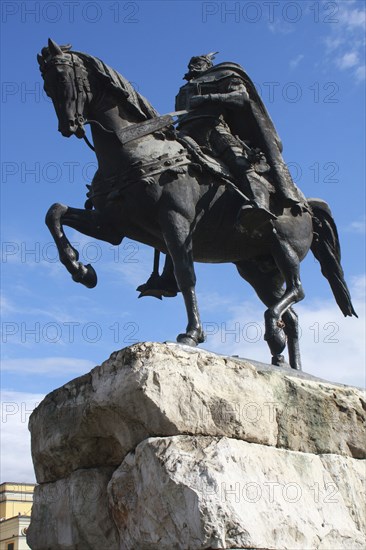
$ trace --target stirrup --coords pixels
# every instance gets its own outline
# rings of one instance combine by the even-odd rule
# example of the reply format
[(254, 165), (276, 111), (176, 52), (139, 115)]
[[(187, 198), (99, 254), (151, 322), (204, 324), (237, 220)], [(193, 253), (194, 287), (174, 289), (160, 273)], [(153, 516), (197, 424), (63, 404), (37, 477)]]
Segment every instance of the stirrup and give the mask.
[(149, 296), (162, 300), (163, 297), (175, 297), (179, 291), (174, 285), (170, 285), (166, 282), (162, 276), (153, 272), (146, 283), (138, 286), (136, 290), (140, 293), (138, 298)]

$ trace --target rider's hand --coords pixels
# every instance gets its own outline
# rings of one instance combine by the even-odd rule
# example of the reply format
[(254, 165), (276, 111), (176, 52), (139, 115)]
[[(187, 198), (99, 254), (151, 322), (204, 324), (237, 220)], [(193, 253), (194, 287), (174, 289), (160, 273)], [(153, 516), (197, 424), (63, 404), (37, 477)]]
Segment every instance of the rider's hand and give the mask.
[(190, 108), (194, 109), (195, 108), (201, 106), (206, 100), (206, 96), (193, 96), (190, 100)]

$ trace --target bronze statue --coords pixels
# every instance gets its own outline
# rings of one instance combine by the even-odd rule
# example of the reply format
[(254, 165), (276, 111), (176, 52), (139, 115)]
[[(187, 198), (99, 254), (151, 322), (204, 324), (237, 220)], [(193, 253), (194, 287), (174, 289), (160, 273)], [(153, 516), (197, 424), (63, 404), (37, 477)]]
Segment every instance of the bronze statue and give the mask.
[[(245, 84), (255, 121), (262, 119), (258, 126), (259, 146), (258, 158), (248, 160), (265, 187), (269, 194), (269, 202), (263, 207), (253, 188), (249, 203), (254, 230), (242, 230), (235, 222), (242, 207), (235, 178), (219, 159), (210, 158), (189, 135), (180, 135), (173, 127), (169, 116), (159, 117), (147, 100), (137, 93), (126, 79), (95, 57), (71, 50), (71, 46), (60, 46), (51, 40), (38, 57), (46, 92), (53, 101), (62, 135), (85, 137), (84, 125), (90, 122), (98, 169), (89, 188), (86, 209), (78, 209), (55, 203), (48, 211), (46, 221), (59, 251), (60, 259), (75, 280), (92, 289), (98, 282), (93, 268), (78, 261), (78, 252), (70, 245), (62, 226), (67, 225), (89, 236), (118, 245), (125, 236), (153, 247), (171, 257), (175, 279), (184, 299), (188, 318), (187, 330), (177, 337), (178, 342), (194, 346), (205, 341), (196, 300), (194, 261), (214, 263), (230, 262), (235, 264), (240, 275), (252, 285), (267, 308), (265, 315), (265, 338), (271, 351), (273, 364), (279, 365), (284, 361), (282, 353), (287, 343), (291, 368), (301, 369), (297, 317), (291, 306), (304, 298), (299, 271), (300, 262), (311, 248), (331, 286), (336, 300), (344, 315), (356, 315), (342, 271), (337, 230), (328, 205), (319, 199), (304, 199), (289, 180), (274, 129), (266, 115), (262, 104), (256, 100), (250, 85)], [(251, 139), (239, 134), (239, 139), (249, 148), (253, 147)], [(260, 223), (256, 225), (254, 212), (264, 210), (265, 222), (260, 212)], [(255, 168), (255, 163), (262, 164), (263, 172)], [(183, 129), (185, 120), (180, 117), (179, 126)], [(247, 192), (252, 182), (244, 181)], [(240, 74), (241, 68), (232, 68), (235, 74)], [(208, 150), (215, 147), (209, 141)], [(235, 137), (235, 130), (229, 126), (231, 132)], [(230, 124), (223, 118), (222, 124)]]

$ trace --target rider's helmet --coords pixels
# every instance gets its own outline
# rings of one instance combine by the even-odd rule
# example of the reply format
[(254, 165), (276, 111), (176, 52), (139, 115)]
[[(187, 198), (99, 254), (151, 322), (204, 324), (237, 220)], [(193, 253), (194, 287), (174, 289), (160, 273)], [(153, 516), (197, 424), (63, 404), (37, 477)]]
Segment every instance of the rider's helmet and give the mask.
[(213, 66), (213, 60), (215, 59), (215, 55), (219, 52), (212, 52), (207, 54), (203, 54), (199, 56), (195, 56), (190, 59), (188, 66), (189, 71), (184, 75), (184, 79), (189, 80), (194, 77), (207, 70)]

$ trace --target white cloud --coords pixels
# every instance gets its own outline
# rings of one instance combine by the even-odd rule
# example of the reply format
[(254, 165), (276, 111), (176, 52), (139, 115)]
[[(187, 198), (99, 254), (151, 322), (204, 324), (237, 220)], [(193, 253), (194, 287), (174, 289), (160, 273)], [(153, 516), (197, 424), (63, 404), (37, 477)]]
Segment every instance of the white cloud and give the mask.
[(365, 307), (363, 301), (355, 300), (354, 305), (359, 318), (344, 318), (334, 302), (327, 301), (315, 308), (304, 305), (297, 308), (303, 333), (303, 337), (300, 341), (302, 352), (304, 370), (317, 376), (336, 382), (363, 387), (365, 383), (365, 348), (364, 344), (365, 326)]
[(278, 17), (273, 22), (268, 24), (268, 27), (270, 31), (274, 34), (282, 34), (286, 35), (291, 33), (295, 31), (295, 25), (285, 21), (282, 19)]
[(298, 54), (294, 59), (290, 60), (290, 67), (291, 69), (295, 69), (304, 58), (304, 55), (302, 54)]
[(337, 64), (339, 68), (343, 70), (346, 69), (351, 68), (355, 66), (359, 63), (359, 56), (357, 52), (355, 51), (351, 51), (353, 52), (348, 52), (344, 54), (339, 58), (336, 61)]
[[(150, 275), (152, 271), (153, 260), (153, 256), (151, 254), (151, 258), (146, 260), (146, 262), (130, 263), (126, 263), (114, 266), (114, 272), (121, 276), (123, 281), (127, 284), (131, 286), (135, 289), (140, 285), (146, 282)], [(111, 270), (108, 271), (111, 273)]]
[[(3, 294), (1, 297), (1, 309), (2, 315), (7, 315), (22, 316), (22, 321), (25, 317), (32, 316), (38, 320), (43, 317), (61, 325), (75, 321), (76, 316), (79, 322), (85, 322), (90, 319), (91, 314), (95, 319), (99, 319), (103, 313), (103, 309), (95, 306), (94, 302), (87, 296), (78, 295), (78, 299), (76, 303), (72, 296), (64, 299), (62, 306), (53, 304), (46, 308), (36, 307), (29, 307), (22, 298), (16, 303)], [(16, 288), (11, 288), (11, 293), (19, 298)], [(73, 305), (73, 313), (70, 313), (70, 306)]]
[(212, 312), (216, 310), (220, 309), (224, 307), (230, 306), (231, 302), (230, 298), (226, 296), (222, 295), (217, 292), (202, 292), (197, 295), (197, 299), (200, 306), (200, 310), (203, 312)]
[(88, 360), (65, 357), (46, 357), (44, 358), (29, 358), (7, 359), (3, 360), (1, 366), (1, 370), (21, 374), (42, 374), (50, 377), (69, 374), (72, 375), (80, 375), (90, 371), (95, 365), (95, 364)]
[(365, 218), (362, 220), (358, 220), (354, 221), (347, 227), (346, 227), (345, 231), (353, 233), (363, 234), (363, 236), (366, 232), (366, 220)]
[[(115, 275), (125, 283), (134, 288), (146, 282), (152, 272), (153, 268), (154, 249), (143, 245), (139, 243), (127, 242), (123, 245), (117, 251), (116, 261), (103, 263), (100, 266), (104, 272), (108, 272), (109, 275)], [(165, 255), (161, 253), (160, 260), (160, 273), (162, 270), (165, 259)]]
[(366, 275), (360, 275), (362, 276), (354, 277), (352, 278), (351, 283), (352, 293), (355, 299), (355, 300), (360, 301), (364, 304), (365, 300), (366, 290)]
[(342, 71), (353, 69), (353, 75), (356, 82), (359, 83), (365, 79), (365, 19), (366, 11), (365, 6), (357, 7), (356, 4), (348, 1), (339, 3), (336, 16), (337, 20), (333, 24), (328, 26), (330, 32), (324, 39), (327, 54), (324, 58), (325, 64), (332, 64)]
[(2, 391), (1, 416), (1, 482), (9, 481), (23, 483), (35, 483), (35, 477), (31, 458), (30, 441), (30, 434), (28, 430), (28, 425), (29, 417), (32, 411), (42, 400), (44, 396), (41, 394), (36, 394), (8, 391)]
[(355, 74), (356, 80), (359, 82), (363, 82), (366, 78), (366, 66), (364, 65), (362, 65), (356, 68)]
[(352, 3), (348, 2), (348, 6), (343, 1), (342, 8), (339, 12), (339, 17), (340, 23), (346, 26), (351, 30), (360, 29), (364, 29), (366, 22), (366, 13), (365, 9), (351, 8), (349, 7)]
[(336, 37), (332, 36), (327, 36), (324, 41), (328, 54), (336, 50), (344, 43), (344, 39), (339, 36)]
[(2, 315), (6, 314), (13, 313), (17, 310), (16, 309), (13, 303), (6, 296), (2, 295), (0, 297), (0, 307), (1, 313)]

